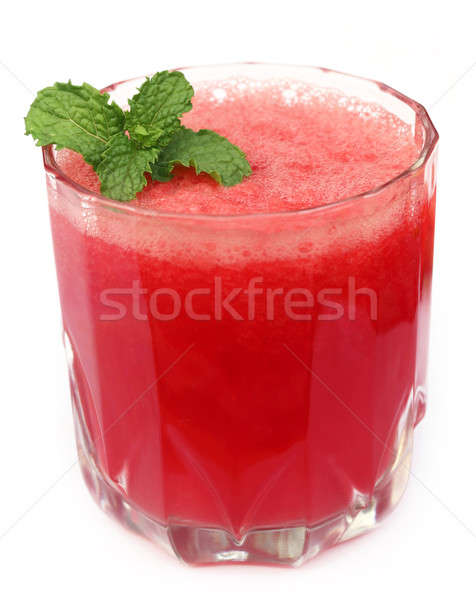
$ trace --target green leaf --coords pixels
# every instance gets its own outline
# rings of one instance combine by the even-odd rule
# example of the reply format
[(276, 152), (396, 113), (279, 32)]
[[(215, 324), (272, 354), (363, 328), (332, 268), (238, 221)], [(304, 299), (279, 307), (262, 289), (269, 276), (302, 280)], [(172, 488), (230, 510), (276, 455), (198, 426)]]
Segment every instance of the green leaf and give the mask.
[(174, 165), (181, 164), (187, 167), (193, 166), (197, 174), (205, 172), (218, 182), (225, 186), (232, 186), (242, 181), (243, 177), (251, 174), (251, 168), (243, 152), (225, 138), (210, 130), (203, 129), (198, 132), (182, 127), (173, 137), (168, 146), (163, 149), (156, 162), (152, 166), (152, 178), (159, 181), (166, 181), (171, 178)]
[(37, 145), (56, 144), (58, 150), (65, 147), (80, 153), (85, 161), (95, 166), (99, 161), (109, 139), (119, 132), (123, 131), (124, 123), (124, 113), (115, 102), (109, 103), (109, 95), (100, 93), (97, 89), (85, 83), (81, 87), (69, 83), (57, 83), (40, 91), (31, 106), (25, 121), (27, 135), (31, 134), (37, 141)]
[(132, 139), (147, 147), (158, 145), (164, 148), (170, 141), (172, 136), (180, 127), (180, 119), (184, 112), (189, 111), (192, 107), (191, 99), (194, 92), (192, 87), (180, 71), (163, 71), (155, 74), (152, 78), (148, 79), (140, 86), (138, 94), (129, 100), (130, 110), (126, 115), (126, 127)]
[(147, 182), (144, 173), (151, 172), (151, 163), (156, 160), (159, 153), (159, 148), (145, 149), (141, 148), (124, 133), (118, 133), (109, 140), (101, 161), (95, 169), (101, 182), (101, 193), (108, 197), (116, 200), (125, 201), (133, 199), (137, 193), (143, 189)]

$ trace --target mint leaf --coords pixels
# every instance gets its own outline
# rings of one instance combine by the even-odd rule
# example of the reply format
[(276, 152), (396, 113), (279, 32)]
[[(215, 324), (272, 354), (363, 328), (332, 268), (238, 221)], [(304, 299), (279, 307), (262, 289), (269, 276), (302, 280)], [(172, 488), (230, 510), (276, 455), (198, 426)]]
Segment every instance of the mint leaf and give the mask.
[(232, 186), (242, 181), (243, 177), (251, 174), (251, 168), (243, 152), (225, 138), (210, 130), (203, 129), (197, 132), (183, 127), (173, 136), (170, 142), (162, 151), (152, 167), (152, 178), (159, 181), (167, 181), (171, 178), (174, 165), (181, 164), (187, 167), (193, 166), (197, 174), (205, 172), (218, 182), (225, 186)]
[(40, 91), (32, 104), (25, 120), (26, 134), (31, 134), (37, 141), (37, 145), (56, 144), (57, 149), (66, 148), (81, 153), (85, 161), (95, 166), (101, 159), (101, 154), (105, 150), (107, 142), (113, 135), (123, 131), (124, 123), (124, 114), (117, 104), (113, 102), (109, 105), (109, 95), (100, 93), (97, 89), (85, 83), (81, 87), (69, 83), (57, 83)]
[(102, 159), (95, 169), (101, 182), (101, 193), (110, 198), (121, 201), (127, 201), (133, 199), (137, 192), (141, 191), (147, 182), (143, 172), (151, 172), (151, 163), (156, 160), (159, 153), (159, 148), (145, 149), (141, 148), (124, 133), (118, 133), (108, 140), (106, 148), (102, 155)]
[(184, 112), (189, 111), (192, 107), (191, 99), (194, 92), (192, 87), (180, 71), (163, 71), (155, 74), (152, 78), (148, 79), (140, 86), (138, 94), (129, 100), (130, 110), (126, 115), (126, 127), (132, 139), (145, 146), (149, 147), (157, 145), (163, 147), (169, 143), (173, 134), (180, 128), (180, 119)]

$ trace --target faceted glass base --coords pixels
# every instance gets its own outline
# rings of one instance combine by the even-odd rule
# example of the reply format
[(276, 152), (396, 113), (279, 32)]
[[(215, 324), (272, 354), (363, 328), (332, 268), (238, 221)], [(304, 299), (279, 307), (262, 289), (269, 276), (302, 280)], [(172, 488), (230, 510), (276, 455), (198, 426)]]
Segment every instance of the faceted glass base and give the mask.
[(170, 522), (167, 526), (155, 521), (128, 502), (120, 491), (107, 478), (98, 467), (89, 446), (87, 433), (73, 394), (73, 404), (79, 459), (84, 478), (93, 497), (102, 509), (132, 531), (143, 536), (189, 564), (247, 563), (267, 565), (298, 566), (327, 548), (371, 530), (395, 507), (403, 493), (408, 479), (411, 460), (411, 436), (404, 436), (398, 459), (386, 477), (378, 483), (371, 499), (364, 499), (357, 494), (351, 510), (336, 515), (312, 527), (286, 527), (250, 531), (239, 540), (225, 530), (194, 525), (189, 523)]

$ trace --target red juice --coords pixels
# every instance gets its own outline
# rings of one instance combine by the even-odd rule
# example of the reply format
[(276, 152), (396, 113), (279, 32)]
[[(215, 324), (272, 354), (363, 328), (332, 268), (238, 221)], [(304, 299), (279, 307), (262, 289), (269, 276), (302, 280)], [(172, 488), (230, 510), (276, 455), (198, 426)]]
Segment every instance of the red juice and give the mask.
[[(434, 222), (434, 130), (423, 108), (382, 86), (338, 75), (328, 84), (329, 72), (309, 69), (265, 74), (252, 64), (225, 78), (202, 74), (195, 83), (194, 109), (182, 119), (189, 128), (213, 128), (245, 151), (254, 173), (239, 185), (225, 189), (206, 175), (178, 167), (171, 183), (150, 182), (134, 201), (125, 205), (96, 197), (100, 187), (94, 171), (75, 152), (46, 150), (53, 236), (81, 459), (92, 492), (108, 512), (152, 539), (161, 538), (188, 562), (248, 561), (296, 564), (322, 549), (373, 527), (399, 500), (408, 477), (414, 424), (423, 416)], [(364, 86), (358, 94), (346, 88), (348, 81)]]

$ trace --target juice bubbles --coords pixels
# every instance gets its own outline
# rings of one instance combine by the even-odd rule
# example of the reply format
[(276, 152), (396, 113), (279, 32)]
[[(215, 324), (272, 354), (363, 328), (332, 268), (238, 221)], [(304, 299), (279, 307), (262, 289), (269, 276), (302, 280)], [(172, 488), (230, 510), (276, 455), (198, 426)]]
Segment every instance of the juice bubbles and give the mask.
[[(212, 128), (245, 150), (254, 174), (240, 185), (224, 189), (208, 177), (178, 168), (171, 183), (152, 182), (128, 205), (96, 197), (98, 182), (93, 170), (72, 152), (45, 150), (52, 225), (81, 463), (92, 493), (110, 514), (149, 537), (165, 543), (189, 563), (233, 561), (298, 564), (318, 551), (372, 527), (398, 502), (408, 478), (414, 424), (423, 416), (432, 258), (435, 191), (434, 152), (437, 136), (423, 108), (384, 86), (318, 69), (247, 65), (185, 70), (196, 91), (193, 111), (184, 116), (184, 124), (195, 129)], [(127, 82), (111, 89), (122, 105), (138, 82)]]

